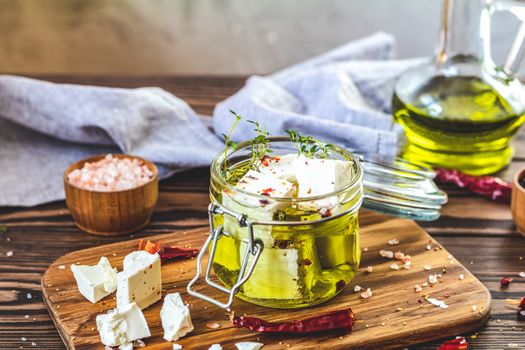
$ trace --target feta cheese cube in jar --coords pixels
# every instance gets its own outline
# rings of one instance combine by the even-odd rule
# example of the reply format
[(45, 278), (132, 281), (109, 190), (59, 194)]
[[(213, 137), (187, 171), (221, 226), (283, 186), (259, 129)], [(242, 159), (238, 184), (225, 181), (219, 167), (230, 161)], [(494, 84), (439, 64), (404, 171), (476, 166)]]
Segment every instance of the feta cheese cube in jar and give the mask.
[[(249, 143), (241, 143), (234, 152), (229, 152), (224, 163), (224, 153), (219, 154), (212, 164), (210, 192), (212, 202), (236, 214), (243, 214), (252, 225), (254, 238), (262, 242), (263, 249), (252, 273), (236, 295), (246, 301), (260, 305), (279, 308), (299, 308), (321, 303), (337, 295), (353, 278), (359, 266), (360, 254), (358, 223), (358, 212), (362, 199), (362, 168), (357, 158), (342, 148), (333, 146), (325, 159), (311, 159), (299, 154), (287, 137), (271, 137), (272, 159), (278, 159), (281, 164), (277, 170), (269, 168), (277, 163), (263, 159), (255, 169), (251, 160)], [(212, 220), (215, 228), (223, 224), (224, 233), (218, 240), (212, 266), (216, 275), (226, 287), (232, 287), (237, 281), (250, 237), (249, 228), (240, 224), (235, 216), (224, 214), (213, 214)], [(248, 254), (248, 267), (254, 259), (253, 254)], [(311, 160), (309, 167), (297, 163)]]

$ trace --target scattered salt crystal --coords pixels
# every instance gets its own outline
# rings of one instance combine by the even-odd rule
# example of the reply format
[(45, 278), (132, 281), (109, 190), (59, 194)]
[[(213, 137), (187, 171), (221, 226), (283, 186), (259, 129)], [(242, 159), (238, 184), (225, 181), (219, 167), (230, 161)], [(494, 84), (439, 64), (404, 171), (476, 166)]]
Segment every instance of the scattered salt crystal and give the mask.
[(424, 282), (423, 284), (422, 282), (422, 287), (427, 287), (428, 286), (428, 282)]
[(434, 284), (438, 283), (438, 276), (435, 274), (431, 275), (429, 275), (428, 279), (428, 283), (430, 284)]
[[(208, 350), (222, 350), (222, 346), (219, 344), (212, 344), (209, 348)], [(280, 342), (280, 345), (282, 345), (282, 342)]]
[(182, 345), (178, 344), (173, 344), (173, 350), (181, 350), (183, 349)]
[(421, 292), (423, 290), (421, 286), (418, 284), (417, 283), (414, 287), (416, 293), (419, 292)]
[(371, 288), (369, 288), (364, 292), (363, 292), (360, 294), (361, 298), (366, 299), (370, 298), (372, 295), (373, 294)]
[(400, 243), (398, 239), (392, 239), (388, 241), (388, 245), (396, 245)]
[(95, 191), (120, 191), (138, 187), (150, 181), (153, 176), (153, 172), (143, 162), (136, 159), (126, 158), (117, 158), (109, 153), (106, 157), (96, 162), (85, 163), (81, 169), (76, 169), (67, 175), (68, 181), (75, 186), (85, 189)]
[(433, 298), (426, 298), (427, 301), (435, 306), (439, 307), (443, 309), (447, 309), (448, 307), (448, 306), (444, 301)]
[(65, 265), (60, 265), (59, 264), (58, 269), (60, 269), (62, 270), (66, 268)]
[[(239, 350), (257, 350), (261, 349), (264, 345), (264, 344), (256, 342), (241, 342), (239, 343), (235, 343), (236, 348)], [(289, 347), (289, 344), (287, 344), (287, 347)], [(339, 338), (342, 339), (342, 337)]]
[(399, 266), (395, 263), (394, 263), (390, 265), (390, 269), (397, 270), (399, 270)]
[(405, 255), (402, 259), (403, 262), (406, 263), (411, 262), (411, 256), (409, 255)]
[(362, 287), (358, 285), (357, 284), (354, 288), (354, 292), (358, 292), (362, 290)]
[(31, 346), (35, 347), (37, 345), (34, 341), (33, 343), (32, 341)]
[(381, 249), (379, 253), (381, 257), (387, 258), (391, 259), (394, 258), (394, 252), (392, 251), (382, 250)]
[(464, 279), (464, 275), (462, 274), (459, 275), (459, 280), (463, 280)]
[(472, 305), (472, 310), (473, 312), (477, 311), (477, 305)]
[(373, 266), (368, 266), (366, 269), (367, 272), (369, 273), (373, 272)]
[(524, 273), (523, 271), (519, 273), (519, 277), (524, 278), (525, 278), (525, 271)]
[(397, 252), (395, 252), (394, 255), (395, 259), (399, 260), (403, 260), (405, 256), (405, 254), (399, 251)]
[(24, 318), (26, 319), (30, 318), (30, 315), (25, 315)]
[(32, 297), (31, 293), (27, 293), (26, 296), (27, 299), (32, 299)]
[(21, 341), (25, 342), (26, 340), (27, 342), (27, 338), (25, 337), (21, 337), (21, 339), (20, 337)]
[(410, 269), (411, 267), (411, 262), (409, 261), (405, 263), (404, 262), (403, 267), (405, 269)]
[(430, 271), (432, 267), (430, 266), (432, 265), (425, 265), (424, 268), (424, 270), (429, 271)]
[(365, 252), (369, 251), (368, 250), (368, 247), (364, 247), (363, 250)]
[(6, 254), (7, 257), (9, 257), (13, 256), (13, 251), (7, 251)]
[(426, 250), (431, 250), (432, 248), (433, 247), (429, 244), (427, 245), (426, 246)]

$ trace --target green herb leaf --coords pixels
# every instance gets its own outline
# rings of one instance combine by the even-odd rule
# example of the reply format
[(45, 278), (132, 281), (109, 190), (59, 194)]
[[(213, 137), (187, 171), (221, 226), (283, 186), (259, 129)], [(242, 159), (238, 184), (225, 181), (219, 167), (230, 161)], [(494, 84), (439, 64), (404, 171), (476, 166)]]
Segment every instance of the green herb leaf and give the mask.
[(330, 149), (334, 147), (332, 144), (327, 144), (315, 139), (311, 136), (304, 136), (300, 134), (297, 130), (286, 129), (285, 131), (289, 136), (291, 141), (295, 146), (300, 153), (309, 158), (326, 158)]

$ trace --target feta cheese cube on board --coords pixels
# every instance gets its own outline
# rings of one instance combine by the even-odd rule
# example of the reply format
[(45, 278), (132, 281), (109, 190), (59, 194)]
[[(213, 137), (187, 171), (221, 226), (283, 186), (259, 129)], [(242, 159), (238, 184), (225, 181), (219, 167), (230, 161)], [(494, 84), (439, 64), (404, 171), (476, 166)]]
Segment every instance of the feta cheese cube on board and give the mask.
[(111, 346), (116, 346), (125, 345), (136, 340), (148, 337), (151, 335), (145, 318), (139, 307), (135, 303), (132, 303), (119, 307), (119, 309), (110, 310), (107, 314), (98, 315), (96, 318), (96, 324), (100, 335), (101, 341), (104, 345)]
[(298, 155), (297, 152), (293, 154), (288, 154), (279, 156), (265, 157), (261, 163), (261, 165), (259, 168), (259, 172), (273, 177), (286, 180), (290, 182), (296, 182), (296, 177), (293, 164)]
[[(311, 159), (301, 155), (294, 161), (294, 167), (298, 185), (298, 198), (303, 198), (327, 194), (333, 192), (342, 188), (349, 183), (352, 175), (352, 162), (332, 159)], [(337, 198), (333, 197), (324, 199), (312, 201), (311, 203), (303, 203), (304, 206), (313, 205), (318, 209), (323, 209), (332, 208), (337, 205)]]
[(123, 307), (128, 304), (135, 302), (140, 309), (144, 309), (162, 298), (161, 267), (159, 254), (151, 254), (145, 251), (136, 251), (129, 254), (124, 258), (123, 267), (123, 271), (117, 274), (117, 308)]
[(75, 264), (71, 265), (71, 270), (77, 283), (78, 288), (81, 294), (92, 303), (95, 303), (116, 290), (117, 286), (117, 272), (111, 265), (109, 261), (106, 257), (101, 257), (97, 265), (92, 266), (84, 265), (77, 265)]
[(264, 344), (256, 342), (238, 342), (240, 343), (235, 343), (235, 347), (236, 346), (238, 350), (260, 350), (264, 345)]
[(180, 293), (172, 293), (165, 296), (163, 305), (160, 312), (161, 323), (164, 330), (164, 339), (168, 341), (175, 341), (192, 331), (194, 328), (192, 323), (188, 306), (184, 304), (179, 294)]

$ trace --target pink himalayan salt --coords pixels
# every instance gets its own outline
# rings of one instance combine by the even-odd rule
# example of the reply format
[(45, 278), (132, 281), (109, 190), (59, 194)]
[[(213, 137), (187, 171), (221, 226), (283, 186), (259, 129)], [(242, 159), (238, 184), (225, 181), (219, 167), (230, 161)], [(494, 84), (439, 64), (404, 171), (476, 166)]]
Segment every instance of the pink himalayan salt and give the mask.
[(107, 154), (104, 158), (96, 162), (85, 163), (82, 168), (73, 170), (67, 177), (70, 183), (75, 186), (86, 190), (107, 192), (127, 190), (138, 187), (150, 181), (153, 176), (153, 172), (141, 161), (137, 159), (125, 158), (116, 158), (111, 154)]

